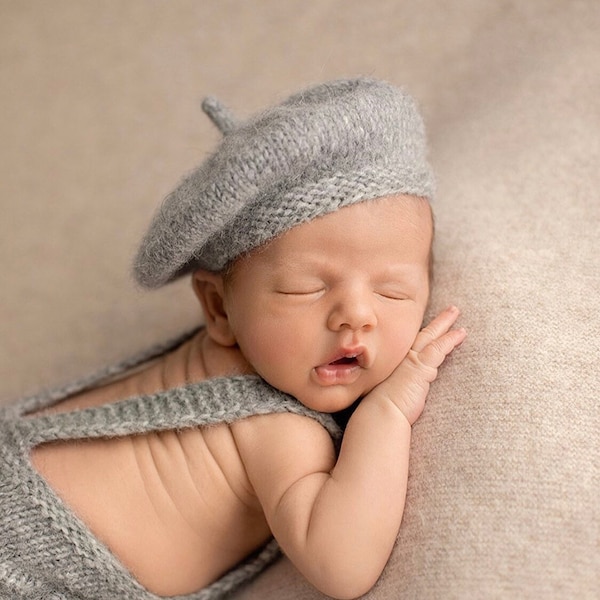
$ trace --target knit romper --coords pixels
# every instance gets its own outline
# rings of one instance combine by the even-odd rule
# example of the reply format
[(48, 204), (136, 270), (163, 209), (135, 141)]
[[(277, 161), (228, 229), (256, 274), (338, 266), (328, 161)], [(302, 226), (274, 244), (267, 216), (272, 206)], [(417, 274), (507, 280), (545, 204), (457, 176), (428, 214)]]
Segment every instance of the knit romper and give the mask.
[[(118, 402), (71, 412), (32, 416), (28, 414), (105, 382), (110, 378), (172, 349), (193, 334), (189, 334), (79, 382), (50, 392), (26, 398), (10, 406), (0, 408), (0, 599), (5, 600), (157, 600), (161, 598), (143, 588), (110, 551), (60, 499), (32, 466), (29, 456), (33, 447), (51, 441), (122, 436), (232, 422), (254, 415), (278, 412), (289, 412), (314, 418), (326, 428), (335, 441), (339, 442), (341, 431), (331, 416), (311, 411), (289, 396), (273, 388), (257, 376), (239, 376), (215, 378), (154, 394), (134, 397)], [(206, 588), (191, 594), (173, 597), (179, 600), (211, 600), (220, 598), (263, 570), (280, 554), (277, 544), (273, 539), (261, 549)]]

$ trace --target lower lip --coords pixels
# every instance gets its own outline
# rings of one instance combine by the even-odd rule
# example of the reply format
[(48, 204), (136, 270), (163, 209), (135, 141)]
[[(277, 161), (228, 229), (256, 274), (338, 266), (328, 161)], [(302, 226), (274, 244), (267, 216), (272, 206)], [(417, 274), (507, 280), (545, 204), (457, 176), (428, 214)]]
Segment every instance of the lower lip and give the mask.
[(319, 383), (326, 386), (335, 385), (348, 385), (354, 383), (358, 378), (362, 368), (356, 364), (328, 364), (313, 368), (313, 371)]

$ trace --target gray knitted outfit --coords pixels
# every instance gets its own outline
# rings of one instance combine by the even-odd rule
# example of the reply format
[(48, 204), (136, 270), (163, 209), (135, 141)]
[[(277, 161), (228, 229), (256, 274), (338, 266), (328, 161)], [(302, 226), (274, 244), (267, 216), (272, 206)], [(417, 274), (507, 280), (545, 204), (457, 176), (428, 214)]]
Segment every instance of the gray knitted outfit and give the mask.
[[(146, 287), (158, 287), (198, 268), (219, 272), (236, 258), (296, 226), (355, 203), (402, 193), (432, 199), (434, 180), (427, 161), (424, 126), (413, 99), (398, 88), (384, 82), (361, 78), (324, 83), (294, 95), (280, 104), (244, 122), (238, 122), (215, 98), (204, 101), (203, 108), (224, 135), (215, 153), (182, 181), (157, 212), (140, 246), (133, 269), (137, 282)], [(8, 599), (158, 599), (140, 586), (109, 551), (59, 499), (32, 467), (29, 457), (32, 447), (49, 441), (132, 435), (151, 431), (227, 423), (256, 414), (287, 411), (315, 418), (338, 440), (340, 432), (332, 418), (312, 411), (255, 376), (217, 378), (151, 395), (132, 398), (117, 403), (64, 414), (30, 417), (26, 414), (99, 384), (106, 378), (159, 354), (158, 350), (108, 370), (103, 374), (51, 393), (26, 399), (11, 407), (0, 409), (0, 597)], [(182, 598), (200, 600), (218, 598), (264, 568), (278, 553), (274, 542), (208, 588)]]
[[(51, 441), (122, 436), (165, 430), (229, 423), (257, 414), (288, 412), (312, 417), (325, 427), (337, 442), (341, 436), (341, 431), (331, 416), (311, 411), (289, 396), (273, 388), (256, 376), (241, 376), (211, 379), (150, 395), (130, 398), (120, 402), (73, 412), (31, 417), (27, 414), (55, 403), (73, 394), (102, 384), (106, 379), (148, 360), (170, 348), (170, 344), (103, 371), (97, 375), (52, 392), (27, 398), (9, 407), (0, 407), (0, 599), (5, 600), (155, 600), (159, 598), (142, 587), (108, 549), (89, 530), (86, 526), (58, 497), (33, 467), (29, 458), (32, 447)], [(262, 549), (208, 587), (196, 593), (177, 597), (183, 600), (211, 600), (220, 598), (258, 573), (279, 555), (277, 543), (272, 541)]]

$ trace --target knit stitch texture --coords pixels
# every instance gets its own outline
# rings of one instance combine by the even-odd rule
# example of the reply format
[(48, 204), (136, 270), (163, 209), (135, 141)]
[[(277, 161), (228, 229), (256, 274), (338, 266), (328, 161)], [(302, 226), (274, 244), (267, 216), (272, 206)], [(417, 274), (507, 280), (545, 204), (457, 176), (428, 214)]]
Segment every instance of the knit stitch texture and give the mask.
[(196, 268), (219, 271), (234, 259), (295, 226), (357, 202), (400, 193), (432, 198), (434, 187), (433, 175), (427, 161), (424, 125), (414, 100), (402, 90), (382, 81), (361, 78), (321, 84), (301, 92), (245, 122), (237, 122), (229, 110), (213, 97), (204, 101), (203, 108), (225, 136), (215, 153), (182, 181), (161, 206), (142, 242), (135, 261), (134, 274), (138, 282), (145, 287), (158, 287)]

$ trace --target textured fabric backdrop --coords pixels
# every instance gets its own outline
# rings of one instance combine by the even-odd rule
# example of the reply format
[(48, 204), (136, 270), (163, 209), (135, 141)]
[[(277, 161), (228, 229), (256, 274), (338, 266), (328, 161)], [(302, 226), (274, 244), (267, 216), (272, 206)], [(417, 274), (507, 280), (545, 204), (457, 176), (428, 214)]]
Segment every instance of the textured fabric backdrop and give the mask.
[[(265, 2), (157, 0), (0, 1), (0, 134), (3, 140), (0, 168), (0, 282), (0, 401), (82, 374), (193, 325), (200, 314), (186, 281), (152, 294), (135, 290), (128, 275), (130, 260), (152, 211), (183, 174), (203, 158), (219, 137), (198, 107), (203, 94), (216, 94), (243, 116), (309, 83), (362, 73), (405, 85), (420, 101), (429, 129), (433, 163), (438, 175), (435, 310), (452, 301), (462, 307), (470, 338), (445, 366), (414, 433), (407, 507), (396, 550), (381, 580), (367, 598), (598, 598), (600, 594), (600, 377), (600, 265), (598, 260), (600, 219), (600, 5), (594, 0), (412, 2), (340, 0)], [(307, 600), (321, 598), (284, 559), (235, 597), (240, 600), (279, 599)]]

